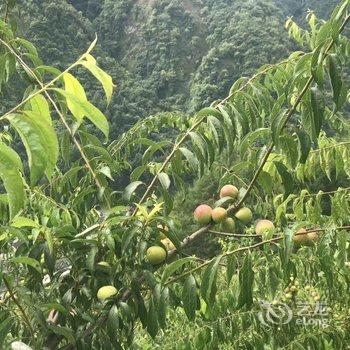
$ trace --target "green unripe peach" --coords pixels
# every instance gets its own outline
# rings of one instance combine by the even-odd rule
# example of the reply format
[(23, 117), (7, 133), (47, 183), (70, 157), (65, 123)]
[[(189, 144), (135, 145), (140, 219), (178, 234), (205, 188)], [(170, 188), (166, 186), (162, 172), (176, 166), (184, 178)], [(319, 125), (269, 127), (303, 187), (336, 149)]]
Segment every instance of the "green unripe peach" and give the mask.
[(308, 232), (303, 228), (299, 230), (298, 230), (294, 236), (293, 238), (293, 242), (297, 245), (304, 245), (308, 243), (309, 241), (308, 236), (306, 232)]
[(202, 225), (205, 225), (210, 223), (212, 219), (212, 208), (208, 205), (206, 205), (202, 204), (204, 205), (200, 205), (195, 209), (194, 213), (194, 217), (197, 222)]
[(227, 219), (227, 213), (226, 209), (225, 209), (221, 207), (217, 207), (212, 210), (212, 220), (216, 223), (220, 223)]
[(161, 247), (157, 246), (153, 246), (149, 248), (148, 247), (146, 255), (149, 262), (154, 265), (157, 265), (163, 262), (166, 258), (166, 251)]
[(235, 231), (235, 222), (233, 218), (227, 218), (226, 220), (221, 223), (221, 230), (224, 232), (230, 233), (234, 233)]
[(237, 187), (236, 187), (232, 185), (226, 185), (222, 187), (220, 191), (220, 198), (228, 197), (237, 198), (238, 194), (239, 191), (238, 191)]
[(259, 221), (258, 221), (255, 227), (255, 232), (257, 235), (261, 235), (272, 232), (275, 230), (275, 226), (271, 221), (267, 220), (261, 220)]
[(104, 301), (104, 300), (113, 296), (117, 294), (118, 293), (117, 289), (113, 286), (112, 285), (108, 285), (100, 288), (97, 293), (97, 297), (100, 301)]
[(252, 212), (249, 208), (245, 207), (243, 207), (237, 211), (235, 215), (237, 219), (241, 221), (242, 223), (247, 224), (252, 221), (253, 216)]

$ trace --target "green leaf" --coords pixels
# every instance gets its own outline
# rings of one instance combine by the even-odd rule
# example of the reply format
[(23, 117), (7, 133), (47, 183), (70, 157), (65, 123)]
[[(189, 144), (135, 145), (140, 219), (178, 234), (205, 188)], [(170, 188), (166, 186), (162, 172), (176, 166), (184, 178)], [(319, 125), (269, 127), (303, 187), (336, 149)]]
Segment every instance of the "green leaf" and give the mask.
[(41, 134), (44, 144), (45, 148), (45, 152), (47, 155), (47, 164), (45, 172), (46, 176), (50, 180), (51, 178), (57, 163), (59, 155), (59, 146), (57, 134), (51, 122), (47, 123), (46, 119), (41, 118), (43, 114), (38, 114), (35, 112), (29, 111), (25, 111), (24, 115), (28, 118), (34, 123), (35, 123), (37, 127)]
[(0, 347), (4, 349), (3, 345), (4, 341), (8, 338), (8, 334), (9, 334), (12, 327), (15, 322), (14, 318), (10, 317), (8, 317), (0, 321)]
[(48, 327), (53, 333), (61, 335), (69, 341), (69, 343), (75, 345), (76, 341), (75, 340), (75, 335), (73, 331), (74, 330), (68, 329), (70, 328), (65, 327), (50, 325)]
[(137, 229), (128, 229), (123, 235), (121, 244), (121, 248), (122, 252), (125, 252), (129, 246), (132, 241), (133, 238), (138, 231)]
[[(65, 87), (65, 91), (73, 95), (78, 99), (86, 102), (87, 100), (86, 94), (84, 89), (80, 83), (74, 76), (69, 73), (65, 73), (63, 76)], [(85, 114), (84, 110), (79, 107), (75, 102), (68, 98), (67, 99), (67, 105), (69, 109), (77, 120), (79, 124), (80, 124)]]
[(30, 266), (32, 267), (41, 274), (42, 272), (41, 266), (39, 262), (35, 259), (27, 257), (15, 257), (10, 260), (12, 263), (29, 265)]
[(187, 316), (190, 321), (194, 320), (197, 306), (197, 293), (196, 282), (195, 278), (191, 275), (189, 275), (186, 279), (184, 283), (182, 294), (182, 300), (185, 312)]
[(130, 175), (130, 179), (134, 182), (134, 181), (138, 181), (139, 179), (148, 168), (148, 165), (143, 165), (134, 169)]
[(165, 191), (169, 189), (171, 182), (169, 177), (168, 174), (164, 173), (158, 173), (157, 176), (162, 186)]
[(125, 188), (123, 195), (123, 198), (128, 201), (130, 201), (131, 197), (136, 190), (139, 186), (144, 184), (143, 182), (139, 181), (135, 181), (131, 183)]
[(221, 113), (215, 108), (211, 107), (207, 107), (205, 108), (204, 108), (197, 113), (196, 118), (200, 119), (205, 117), (208, 116), (212, 116), (220, 118), (221, 117)]
[(286, 157), (288, 162), (293, 169), (297, 166), (299, 156), (298, 151), (298, 144), (294, 137), (291, 135), (285, 133), (280, 136), (279, 141), (280, 146), (287, 157)]
[(40, 129), (35, 122), (30, 119), (27, 115), (12, 114), (7, 117), (9, 121), (13, 127), (17, 132), (21, 138), (26, 150), (28, 158), (30, 170), (30, 180), (32, 186), (36, 184), (41, 178), (44, 174), (47, 166), (47, 154), (45, 145), (45, 141), (42, 136), (43, 136)]
[(55, 88), (53, 90), (64, 96), (71, 107), (70, 109), (72, 113), (76, 118), (79, 124), (81, 121), (80, 116), (86, 116), (98, 129), (102, 131), (107, 139), (109, 132), (109, 125), (107, 120), (104, 114), (97, 108), (88, 101), (85, 101), (76, 96), (75, 95), (64, 90)]
[(20, 158), (16, 152), (4, 144), (0, 142), (0, 176), (4, 184), (5, 189), (7, 193), (10, 211), (10, 220), (24, 207), (25, 197), (25, 192), (23, 178), (22, 178), (20, 170), (23, 171), (22, 164)]
[(12, 220), (11, 225), (13, 227), (19, 228), (26, 227), (38, 228), (40, 227), (38, 223), (37, 223), (31, 219), (25, 217), (17, 216)]
[(165, 329), (166, 325), (166, 317), (167, 305), (169, 301), (169, 290), (166, 286), (163, 290), (161, 285), (159, 284), (158, 284), (154, 287), (153, 292), (153, 298), (155, 307), (157, 311), (158, 321), (159, 326), (163, 329)]
[(118, 309), (116, 305), (113, 305), (110, 310), (108, 314), (107, 323), (107, 332), (112, 342), (115, 341), (117, 341), (119, 332), (119, 322)]
[(167, 305), (169, 302), (169, 290), (166, 286), (161, 293), (160, 298), (158, 302), (158, 322), (161, 328), (164, 329), (166, 328), (166, 315)]
[(144, 164), (148, 163), (152, 156), (158, 151), (163, 151), (163, 148), (171, 143), (168, 141), (162, 141), (157, 143), (153, 142), (144, 153), (142, 157), (142, 164)]
[(83, 57), (87, 60), (85, 60), (78, 62), (82, 65), (92, 73), (95, 77), (95, 78), (99, 80), (102, 85), (106, 95), (108, 105), (111, 101), (113, 90), (114, 85), (111, 76), (109, 75), (100, 68), (97, 66), (96, 61), (92, 55), (88, 54)]
[(299, 142), (299, 162), (303, 164), (305, 164), (308, 157), (309, 153), (311, 149), (311, 140), (309, 136), (305, 131), (301, 129), (301, 130), (297, 132), (297, 134)]
[(104, 175), (108, 178), (113, 181), (115, 179), (113, 179), (110, 167), (106, 166), (104, 166), (98, 169), (98, 173), (100, 173)]
[(198, 167), (198, 161), (194, 154), (189, 150), (187, 148), (181, 147), (179, 149), (184, 156), (188, 162), (190, 166), (193, 170), (193, 171), (197, 171)]
[(342, 88), (343, 85), (341, 76), (338, 65), (334, 56), (333, 55), (329, 55), (329, 74), (331, 82), (331, 84), (333, 92), (333, 100), (335, 104), (335, 111), (337, 111), (340, 107), (340, 99)]
[(240, 290), (238, 300), (238, 308), (245, 306), (250, 307), (253, 302), (253, 293), (252, 293), (254, 278), (254, 272), (252, 268), (252, 262), (251, 255), (252, 254), (248, 253), (245, 258), (242, 267), (239, 272), (239, 288)]
[(45, 120), (48, 124), (52, 125), (52, 121), (50, 113), (49, 105), (45, 98), (40, 94), (38, 94), (31, 98), (29, 102), (31, 107), (31, 109), (36, 115), (40, 116), (40, 120)]
[(232, 255), (227, 257), (227, 266), (226, 270), (227, 284), (229, 285), (235, 272), (237, 266), (236, 261), (236, 257)]
[(324, 121), (324, 115), (325, 103), (323, 95), (318, 88), (314, 87), (312, 88), (311, 89), (311, 96), (312, 118), (312, 136), (315, 142), (318, 137), (320, 132)]
[(201, 157), (200, 157), (202, 161), (206, 161), (208, 160), (207, 151), (207, 145), (205, 140), (202, 135), (199, 134), (195, 132), (191, 132), (189, 135), (192, 141), (194, 146), (199, 150)]
[(229, 197), (225, 197), (221, 198), (214, 203), (214, 207), (222, 207), (222, 206), (234, 203), (236, 200), (235, 198)]
[(39, 308), (45, 311), (52, 310), (56, 310), (63, 314), (63, 315), (68, 316), (69, 313), (67, 309), (62, 305), (58, 303), (53, 302), (51, 303), (44, 303), (39, 305)]
[(272, 162), (274, 163), (278, 172), (281, 177), (282, 181), (285, 191), (285, 196), (287, 196), (291, 193), (293, 192), (295, 186), (294, 185), (294, 180), (292, 176), (288, 171), (287, 167), (282, 163), (277, 161)]
[(158, 332), (158, 330), (157, 313), (156, 312), (154, 302), (152, 297), (149, 302), (149, 307), (147, 317), (147, 330), (148, 332), (151, 336), (154, 339)]
[(278, 145), (279, 137), (283, 129), (285, 121), (286, 111), (284, 110), (282, 110), (273, 120), (271, 124), (272, 136), (273, 141), (275, 145)]
[(27, 40), (26, 40), (22, 38), (16, 38), (16, 43), (17, 43), (26, 48), (30, 54), (34, 56), (38, 56), (38, 54), (37, 50), (33, 44)]
[(176, 270), (177, 270), (185, 264), (190, 261), (192, 261), (196, 259), (193, 257), (187, 257), (177, 260), (166, 266), (163, 272), (161, 280), (161, 284), (164, 284), (170, 276), (172, 276)]
[(95, 267), (96, 255), (97, 257), (98, 251), (98, 247), (96, 246), (92, 246), (86, 257), (86, 266), (92, 274), (93, 270), (94, 272)]
[(311, 63), (311, 69), (312, 75), (315, 81), (319, 86), (323, 86), (324, 79), (323, 74), (324, 76), (323, 66), (321, 63), (322, 58), (323, 60), (324, 52), (324, 48), (322, 43), (315, 51), (312, 56)]
[(285, 232), (284, 237), (284, 241), (283, 239), (284, 245), (284, 259), (283, 264), (284, 262), (284, 267), (286, 268), (290, 259), (291, 253), (292, 255), (293, 243), (293, 238), (294, 232), (298, 232), (294, 230), (287, 229)]
[(243, 139), (241, 143), (240, 148), (241, 157), (245, 157), (244, 156), (247, 151), (249, 147), (251, 147), (254, 142), (259, 139), (263, 139), (265, 143), (270, 139), (270, 133), (271, 133), (270, 129), (266, 128), (259, 128), (247, 134)]
[(220, 255), (214, 259), (206, 269), (203, 275), (201, 287), (201, 295), (208, 305), (213, 305), (214, 301), (215, 301), (215, 297), (217, 290), (216, 283), (218, 270), (221, 259)]

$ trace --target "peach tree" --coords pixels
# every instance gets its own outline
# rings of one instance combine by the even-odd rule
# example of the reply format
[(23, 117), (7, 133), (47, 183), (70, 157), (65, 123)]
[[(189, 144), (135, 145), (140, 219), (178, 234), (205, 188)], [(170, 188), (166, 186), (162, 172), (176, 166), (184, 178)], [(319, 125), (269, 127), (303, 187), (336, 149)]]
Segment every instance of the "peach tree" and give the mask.
[[(301, 28), (290, 19), (285, 26), (301, 48), (279, 63), (263, 66), (250, 78), (243, 77), (234, 83), (227, 97), (189, 117), (176, 113), (163, 113), (143, 119), (116, 140), (108, 142), (109, 123), (102, 109), (107, 110), (115, 87), (111, 77), (101, 69), (92, 54), (96, 42), (75, 62), (63, 72), (42, 62), (35, 47), (27, 40), (18, 37), (11, 13), (14, 1), (7, 1), (5, 21), (0, 21), (0, 90), (2, 98), (8, 86), (20, 80), (27, 85), (17, 104), (1, 115), (0, 151), (1, 203), (0, 348), (17, 347), (20, 341), (33, 349), (110, 349), (137, 348), (141, 333), (168, 348), (188, 349), (245, 348), (341, 349), (349, 342), (350, 299), (349, 238), (350, 213), (349, 188), (350, 165), (348, 72), (350, 49), (346, 28), (350, 18), (348, 13), (350, 1), (341, 1), (328, 22), (319, 21), (313, 13), (308, 14), (309, 29)], [(319, 300), (327, 303), (330, 315), (326, 327), (300, 325), (295, 319), (280, 323), (277, 316), (268, 325), (259, 318), (262, 301), (286, 305), (296, 313), (300, 301), (312, 308)], [(184, 226), (174, 207), (174, 198), (186, 197), (191, 183), (210, 172), (220, 183), (216, 193), (208, 193), (206, 203), (193, 203), (194, 218), (190, 226)], [(106, 96), (106, 103), (98, 108), (90, 102), (80, 77), (95, 78)], [(219, 242), (222, 252), (210, 259), (203, 259), (195, 246), (206, 237)], [(187, 254), (190, 245), (197, 254)]]

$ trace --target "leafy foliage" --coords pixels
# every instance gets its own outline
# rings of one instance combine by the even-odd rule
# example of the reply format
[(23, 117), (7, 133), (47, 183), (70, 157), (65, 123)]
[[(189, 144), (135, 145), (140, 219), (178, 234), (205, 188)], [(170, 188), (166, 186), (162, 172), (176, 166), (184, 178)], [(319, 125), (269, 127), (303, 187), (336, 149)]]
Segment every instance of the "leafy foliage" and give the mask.
[[(150, 344), (164, 341), (168, 326), (170, 317), (182, 331), (191, 328), (178, 342), (166, 345), (180, 349), (228, 347), (257, 348), (344, 348), (349, 342), (348, 301), (349, 277), (349, 158), (347, 105), (349, 92), (342, 67), (346, 65), (350, 44), (343, 32), (350, 19), (348, 14), (349, 0), (343, 0), (334, 11), (329, 22), (319, 21), (315, 16), (309, 17), (309, 29), (303, 29), (290, 19), (286, 24), (290, 34), (304, 50), (293, 53), (279, 63), (262, 66), (251, 78), (240, 78), (233, 84), (227, 97), (189, 117), (174, 113), (157, 115), (139, 122), (107, 147), (103, 143), (109, 135), (109, 124), (104, 113), (95, 105), (81, 82), (86, 73), (95, 78), (106, 95), (107, 106), (112, 100), (113, 80), (98, 64), (92, 54), (96, 41), (92, 43), (86, 53), (67, 68), (45, 66), (32, 43), (16, 37), (12, 24), (12, 10), (0, 24), (1, 61), (4, 68), (0, 83), (4, 87), (21, 75), (27, 83), (23, 98), (0, 117), (0, 121), (6, 126), (0, 136), (0, 174), (3, 186), (1, 198), (1, 280), (0, 341), (3, 347), (20, 340), (34, 348), (94, 349), (136, 347), (144, 334)], [(231, 217), (243, 205), (253, 208), (255, 220), (268, 217), (278, 226), (271, 236), (252, 235), (254, 227), (235, 218), (238, 234), (224, 233), (212, 223), (191, 233), (185, 220), (174, 210), (188, 194), (189, 182), (211, 176), (217, 180), (210, 183), (214, 188), (229, 183), (243, 183), (236, 200), (226, 196), (215, 202), (214, 197), (200, 197), (214, 206), (224, 206)], [(309, 330), (295, 321), (266, 327), (259, 317), (259, 300), (283, 302), (295, 311), (298, 301), (310, 302), (312, 306), (323, 297), (333, 312), (328, 326)], [(209, 257), (195, 251), (189, 257), (187, 247), (209, 235), (219, 235), (220, 250)], [(302, 226), (318, 236), (311, 245), (297, 247), (292, 237)], [(154, 266), (146, 257), (147, 248), (157, 245), (167, 250), (166, 262)], [(316, 179), (320, 184), (325, 177), (345, 185), (334, 189), (315, 188)], [(119, 292), (104, 300), (97, 298), (98, 291), (106, 285)], [(168, 130), (169, 138), (159, 137), (159, 130)], [(127, 175), (131, 178), (124, 187), (119, 184)], [(188, 327), (182, 327), (186, 316), (191, 322)], [(26, 158), (17, 155), (24, 147)], [(119, 5), (107, 1), (108, 8)], [(166, 9), (177, 12), (177, 6)]]

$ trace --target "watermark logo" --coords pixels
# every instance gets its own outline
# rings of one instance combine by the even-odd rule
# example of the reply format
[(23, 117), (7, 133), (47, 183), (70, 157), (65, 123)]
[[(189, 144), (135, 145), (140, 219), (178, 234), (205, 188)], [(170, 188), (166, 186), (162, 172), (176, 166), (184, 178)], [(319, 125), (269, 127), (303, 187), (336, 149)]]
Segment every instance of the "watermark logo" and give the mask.
[(260, 303), (261, 310), (258, 314), (258, 318), (261, 323), (262, 324), (267, 327), (274, 325), (284, 325), (290, 323), (294, 318), (296, 325), (327, 327), (328, 325), (329, 309), (326, 303), (318, 301), (314, 304), (306, 302), (300, 302), (296, 303), (296, 309), (294, 310), (288, 305), (284, 303), (273, 303), (262, 300), (258, 303)]
[(287, 324), (292, 320), (293, 314), (292, 310), (288, 305), (283, 303), (273, 304), (269, 302), (261, 300), (260, 305), (262, 311), (258, 313), (258, 318), (261, 323), (266, 326), (272, 325), (276, 325)]

